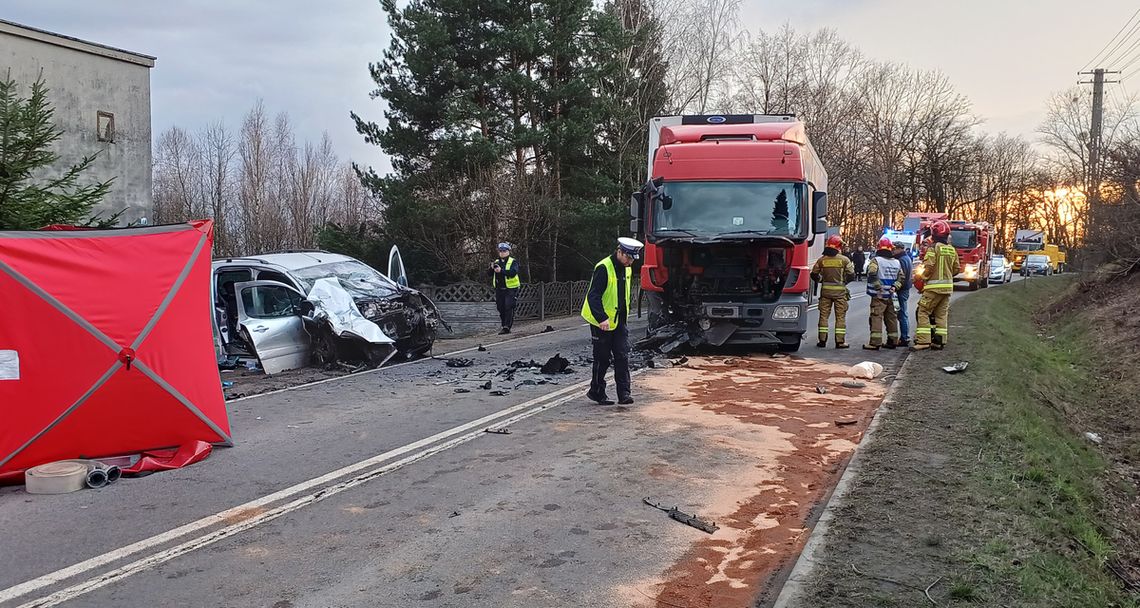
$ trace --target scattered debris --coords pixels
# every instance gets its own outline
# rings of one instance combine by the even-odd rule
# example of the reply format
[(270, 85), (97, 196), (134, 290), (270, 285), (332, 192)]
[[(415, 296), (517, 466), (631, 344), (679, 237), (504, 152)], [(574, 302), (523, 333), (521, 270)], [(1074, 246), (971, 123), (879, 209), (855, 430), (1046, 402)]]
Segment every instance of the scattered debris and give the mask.
[(501, 390), (493, 390), (488, 393), (488, 394), (492, 396), (505, 396), (509, 394), (509, 391)]
[(480, 352), (485, 352), (488, 350), (481, 344), (480, 343), (477, 347), (477, 351)]
[(471, 393), (470, 389), (468, 389), (460, 387), (460, 388), (453, 389), (455, 393)]
[(859, 421), (856, 417), (852, 419), (840, 419), (835, 421), (836, 426), (847, 426), (855, 424)]
[(457, 517), (461, 514), (457, 511), (453, 511), (449, 516), (449, 518), (452, 518)]
[(473, 359), (463, 358), (452, 358), (444, 360), (447, 367), (456, 368), (464, 368), (473, 366), (475, 362)]
[(559, 353), (552, 357), (544, 364), (540, 368), (541, 373), (549, 375), (556, 374), (566, 373), (569, 367), (569, 360), (561, 357)]
[(222, 381), (222, 387), (225, 388), (230, 388), (234, 386), (234, 382), (232, 381)]
[(772, 353), (770, 356), (771, 358), (776, 359), (784, 358), (788, 358), (788, 355), (781, 353), (776, 352), (778, 353)]
[(485, 390), (490, 390), (492, 386), (492, 384), (491, 380), (487, 380), (486, 382), (480, 385), (479, 386), (480, 389)]
[(218, 361), (218, 366), (220, 370), (227, 371), (234, 370), (240, 364), (241, 358), (235, 355), (230, 355)]
[(849, 380), (841, 383), (841, 387), (859, 389), (867, 387), (865, 383), (853, 380)]
[(1103, 440), (1099, 434), (1091, 432), (1085, 432), (1084, 435), (1086, 438), (1096, 444), (1101, 444)]
[(673, 362), (669, 359), (663, 356), (658, 356), (649, 359), (646, 363), (648, 367), (656, 369), (665, 369), (673, 367)]
[(942, 367), (942, 370), (949, 374), (959, 373), (965, 370), (968, 366), (968, 362), (959, 362), (953, 365)]
[(541, 333), (547, 333), (554, 332), (555, 330), (552, 325), (547, 325), (544, 330), (543, 329)]
[(510, 428), (498, 428), (490, 427), (484, 430), (485, 433), (494, 434), (503, 434), (501, 435), (511, 434)]
[(816, 392), (820, 394), (826, 394), (828, 391), (825, 385), (817, 385), (816, 388)]
[(856, 378), (873, 379), (883, 372), (883, 365), (875, 362), (865, 361), (850, 367), (847, 374), (852, 377)]
[(666, 508), (663, 504), (654, 502), (648, 497), (643, 499), (646, 504), (667, 513), (670, 518), (710, 534), (714, 533), (720, 527), (714, 522), (707, 522), (695, 515), (692, 515), (679, 510), (676, 506)]

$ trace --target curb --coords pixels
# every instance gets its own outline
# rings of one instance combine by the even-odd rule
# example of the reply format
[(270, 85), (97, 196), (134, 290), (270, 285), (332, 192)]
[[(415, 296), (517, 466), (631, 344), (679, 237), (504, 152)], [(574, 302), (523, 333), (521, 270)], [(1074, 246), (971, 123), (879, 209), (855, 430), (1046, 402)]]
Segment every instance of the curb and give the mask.
[(824, 509), (808, 538), (795, 564), (785, 581), (771, 608), (791, 608), (800, 605), (815, 568), (816, 555), (821, 553), (826, 547), (826, 537), (832, 520), (836, 518), (836, 513), (859, 473), (863, 463), (863, 446), (867, 444), (894, 402), (896, 388), (901, 380), (905, 379), (912, 356), (908, 353), (871, 421), (838, 483), (832, 492)]

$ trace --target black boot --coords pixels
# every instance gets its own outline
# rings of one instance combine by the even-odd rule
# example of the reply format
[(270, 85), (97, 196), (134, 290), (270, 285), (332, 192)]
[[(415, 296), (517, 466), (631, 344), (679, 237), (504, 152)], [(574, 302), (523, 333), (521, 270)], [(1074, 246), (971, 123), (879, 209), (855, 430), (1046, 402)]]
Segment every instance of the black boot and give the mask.
[(816, 345), (818, 349), (819, 348), (824, 348), (828, 345), (827, 344), (826, 340), (822, 341), (818, 341)]
[(587, 397), (591, 400), (601, 405), (610, 405), (614, 404), (614, 401), (608, 398), (608, 396), (604, 393), (594, 393), (592, 390), (587, 392)]
[(619, 404), (626, 405), (633, 404), (634, 400), (630, 394), (626, 394), (622, 395), (619, 395), (618, 402)]

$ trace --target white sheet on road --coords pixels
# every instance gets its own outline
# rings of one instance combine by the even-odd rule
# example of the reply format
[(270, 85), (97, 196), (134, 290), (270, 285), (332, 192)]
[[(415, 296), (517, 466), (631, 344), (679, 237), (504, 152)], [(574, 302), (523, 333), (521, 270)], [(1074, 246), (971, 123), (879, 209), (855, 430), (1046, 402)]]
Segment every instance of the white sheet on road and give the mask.
[(316, 306), (317, 310), (327, 314), (334, 331), (340, 337), (356, 336), (364, 339), (373, 344), (391, 344), (395, 341), (386, 335), (377, 324), (367, 319), (361, 314), (352, 297), (340, 284), (338, 279), (334, 277), (317, 279), (307, 297)]

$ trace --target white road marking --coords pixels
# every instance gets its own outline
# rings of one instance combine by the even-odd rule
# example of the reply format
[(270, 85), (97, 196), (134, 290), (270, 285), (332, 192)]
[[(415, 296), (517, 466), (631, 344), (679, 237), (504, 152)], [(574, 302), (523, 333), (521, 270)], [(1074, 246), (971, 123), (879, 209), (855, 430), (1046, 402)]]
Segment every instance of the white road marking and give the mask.
[[(152, 568), (186, 554), (303, 508), (387, 474), (413, 463), (485, 435), (481, 428), (391, 463), (329, 487), (324, 488), (296, 499), (291, 502), (236, 523), (187, 541), (169, 549), (125, 565), (115, 570), (21, 605), (17, 608), (48, 608), (66, 602), (135, 574)], [(522, 412), (499, 422), (497, 426), (507, 426), (563, 404), (579, 396), (570, 394)], [(549, 396), (560, 394), (572, 389), (581, 389), (590, 382), (583, 382), (567, 387)], [(455, 429), (482, 426), (490, 416)], [(500, 412), (517, 411), (527, 404), (523, 404)], [(637, 375), (646, 370), (636, 370), (630, 376)]]
[[(0, 591), (0, 604), (45, 588), (127, 557), (153, 548), (236, 517), (246, 517), (250, 512), (366, 469), (432, 444), (475, 429), (474, 437), (492, 422), (554, 399), (559, 405), (579, 396), (576, 392), (586, 387), (590, 381), (583, 381), (504, 409), (428, 437), (341, 468), (229, 509), (106, 553)], [(522, 418), (555, 406), (547, 403), (526, 414)], [(328, 490), (323, 489), (314, 493), (320, 495)], [(370, 473), (359, 477), (367, 477)]]

